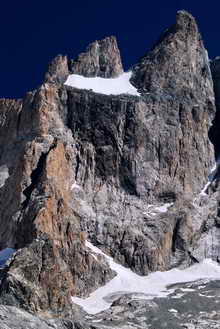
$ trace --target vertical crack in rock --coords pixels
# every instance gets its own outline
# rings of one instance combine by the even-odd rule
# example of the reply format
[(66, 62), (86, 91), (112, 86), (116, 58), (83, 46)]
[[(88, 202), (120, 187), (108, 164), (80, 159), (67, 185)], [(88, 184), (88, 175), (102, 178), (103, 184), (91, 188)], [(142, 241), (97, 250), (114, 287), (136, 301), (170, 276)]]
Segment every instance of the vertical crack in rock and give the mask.
[(55, 148), (57, 144), (57, 141), (54, 141), (52, 145), (50, 147), (48, 152), (44, 153), (41, 154), (36, 167), (31, 174), (30, 179), (31, 177), (31, 183), (23, 192), (26, 198), (22, 204), (23, 209), (25, 209), (30, 201), (31, 195), (34, 189), (35, 189), (39, 182), (39, 178), (40, 178), (43, 171), (46, 160), (47, 157), (51, 150)]

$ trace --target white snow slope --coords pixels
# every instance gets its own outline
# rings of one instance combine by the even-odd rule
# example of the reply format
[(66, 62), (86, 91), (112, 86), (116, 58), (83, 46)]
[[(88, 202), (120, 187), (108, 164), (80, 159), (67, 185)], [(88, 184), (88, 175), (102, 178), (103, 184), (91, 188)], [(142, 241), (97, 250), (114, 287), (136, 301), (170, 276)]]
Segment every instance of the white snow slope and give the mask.
[(65, 83), (63, 84), (70, 86), (80, 89), (85, 89), (95, 91), (93, 92), (109, 95), (113, 95), (128, 94), (137, 96), (141, 96), (140, 95), (135, 87), (131, 84), (129, 80), (130, 80), (132, 73), (133, 72), (125, 72), (119, 76), (115, 78), (111, 78), (91, 77), (92, 78), (85, 77), (75, 74), (69, 75)]
[(201, 279), (220, 279), (220, 266), (212, 260), (207, 259), (200, 263), (192, 266), (184, 270), (174, 269), (164, 272), (154, 272), (145, 277), (137, 275), (129, 269), (118, 264), (110, 257), (106, 255), (100, 250), (87, 241), (86, 246), (91, 249), (91, 254), (100, 254), (104, 255), (112, 270), (116, 271), (117, 275), (104, 286), (99, 288), (95, 291), (86, 299), (76, 297), (72, 297), (72, 301), (82, 307), (88, 314), (95, 314), (109, 308), (115, 296), (125, 293), (131, 293), (136, 294), (135, 299), (140, 294), (139, 298), (146, 299), (151, 299), (155, 297), (165, 297), (174, 291), (166, 288), (168, 285), (178, 283), (195, 281)]

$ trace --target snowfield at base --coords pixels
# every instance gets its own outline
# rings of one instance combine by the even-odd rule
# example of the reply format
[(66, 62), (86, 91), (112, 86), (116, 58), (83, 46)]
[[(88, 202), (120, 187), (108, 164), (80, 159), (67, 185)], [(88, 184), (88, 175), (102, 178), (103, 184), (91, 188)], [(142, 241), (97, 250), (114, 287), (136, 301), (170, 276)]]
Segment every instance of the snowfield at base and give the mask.
[(115, 78), (111, 78), (91, 77), (92, 78), (85, 77), (75, 74), (69, 75), (65, 83), (63, 84), (80, 89), (92, 90), (93, 92), (109, 95), (113, 95), (128, 94), (136, 96), (140, 96), (140, 95), (135, 87), (131, 84), (129, 80), (130, 80), (132, 73), (133, 72), (125, 72), (119, 76)]
[(152, 273), (147, 276), (140, 276), (128, 269), (117, 263), (110, 257), (106, 255), (100, 250), (89, 242), (86, 240), (86, 245), (90, 250), (92, 254), (102, 254), (106, 259), (111, 269), (115, 271), (118, 274), (110, 281), (106, 285), (99, 288), (95, 291), (87, 298), (72, 297), (72, 301), (82, 307), (88, 314), (96, 314), (109, 308), (115, 296), (119, 296), (124, 293), (133, 293), (135, 298), (147, 299), (151, 299), (155, 297), (165, 297), (175, 290), (165, 288), (169, 285), (178, 283), (189, 282), (204, 279), (220, 279), (220, 266), (215, 262), (209, 259), (205, 259), (203, 262), (194, 265), (184, 270), (174, 269), (164, 272), (156, 272)]

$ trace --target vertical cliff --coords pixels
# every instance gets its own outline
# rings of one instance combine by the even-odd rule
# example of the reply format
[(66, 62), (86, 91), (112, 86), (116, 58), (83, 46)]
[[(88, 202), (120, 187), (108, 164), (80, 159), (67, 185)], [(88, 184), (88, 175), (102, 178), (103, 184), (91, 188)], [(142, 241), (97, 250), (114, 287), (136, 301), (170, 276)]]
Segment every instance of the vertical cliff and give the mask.
[[(68, 124), (77, 142), (77, 169), (76, 176), (78, 188), (82, 192), (76, 197), (84, 199), (77, 207), (77, 211), (81, 217), (82, 228), (88, 232), (91, 239), (107, 250), (122, 263), (143, 274), (153, 270), (169, 268), (173, 262), (190, 261), (189, 251), (194, 235), (198, 234), (202, 220), (198, 227), (193, 226), (193, 218), (189, 209), (193, 207), (193, 200), (206, 184), (210, 170), (214, 163), (214, 155), (213, 148), (208, 138), (208, 132), (215, 113), (215, 104), (212, 79), (207, 55), (194, 18), (184, 11), (178, 13), (176, 22), (161, 38), (151, 51), (133, 67), (131, 81), (141, 93), (140, 97), (126, 95), (112, 96), (103, 95), (84, 90), (67, 87), (69, 116)], [(161, 211), (160, 206), (166, 204), (165, 210)]]
[[(17, 250), (9, 266), (4, 269), (0, 294), (2, 303), (19, 306), (38, 313), (44, 312), (58, 315), (71, 314), (71, 295), (84, 296), (107, 282), (114, 274), (102, 256), (93, 255), (85, 244), (85, 238), (89, 239), (122, 264), (141, 274), (147, 274), (151, 271), (166, 270), (176, 265), (185, 266), (206, 257), (205, 252), (197, 252), (204, 238), (204, 228), (211, 216), (212, 235), (218, 236), (216, 221), (216, 197), (210, 201), (197, 197), (206, 183), (215, 160), (213, 147), (207, 135), (215, 114), (215, 102), (212, 79), (207, 54), (194, 19), (188, 12), (182, 11), (177, 14), (176, 23), (165, 32), (150, 52), (131, 68), (131, 83), (137, 90), (136, 96), (129, 93), (110, 95), (68, 85), (66, 81), (69, 75), (76, 74), (88, 79), (116, 79), (123, 74), (120, 54), (115, 37), (106, 38), (90, 45), (87, 51), (74, 60), (59, 55), (50, 65), (43, 84), (36, 90), (27, 94), (23, 101), (0, 100), (0, 219), (0, 248), (12, 247)], [(211, 243), (209, 256), (217, 259), (219, 251)]]
[[(14, 257), (9, 270), (2, 283), (1, 290), (2, 300), (7, 303), (24, 307), (33, 311), (50, 310), (58, 314), (71, 308), (70, 299), (71, 295), (79, 294), (85, 294), (113, 276), (105, 262), (100, 263), (90, 255), (85, 246), (85, 233), (81, 231), (79, 218), (74, 209), (71, 186), (74, 182), (74, 171), (76, 154), (73, 137), (64, 124), (65, 108), (63, 104), (66, 96), (64, 91), (60, 95), (57, 86), (44, 84), (36, 91), (27, 95), (23, 102), (3, 101), (3, 109), (1, 113), (2, 125), (2, 133), (6, 139), (9, 134), (8, 144), (1, 138), (2, 162), (2, 168), (6, 168), (8, 173), (7, 179), (2, 184), (0, 193), (1, 201), (1, 221), (0, 226), (1, 248), (11, 247), (19, 250)], [(94, 275), (96, 271), (103, 274), (98, 276)]]

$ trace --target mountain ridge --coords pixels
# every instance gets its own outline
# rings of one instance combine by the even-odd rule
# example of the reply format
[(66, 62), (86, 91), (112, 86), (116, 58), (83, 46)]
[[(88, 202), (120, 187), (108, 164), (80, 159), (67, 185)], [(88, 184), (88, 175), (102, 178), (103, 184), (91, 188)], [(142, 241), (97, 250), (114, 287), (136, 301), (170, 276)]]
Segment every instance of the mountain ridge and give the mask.
[[(218, 165), (213, 176), (208, 178), (215, 161), (214, 149), (208, 137), (212, 122), (215, 117), (215, 127), (212, 140), (216, 150), (219, 118), (215, 114), (218, 109), (218, 65), (211, 64), (212, 76), (206, 52), (194, 18), (184, 10), (177, 13), (176, 22), (144, 57), (131, 68), (131, 81), (141, 95), (137, 96), (125, 94), (107, 95), (84, 89), (65, 85), (68, 75), (75, 74), (91, 78), (117, 79), (123, 72), (120, 54), (115, 37), (108, 37), (90, 44), (85, 53), (70, 61), (66, 56), (58, 55), (49, 66), (42, 85), (37, 89), (27, 94), (24, 100), (0, 100), (0, 217), (0, 249), (9, 247), (17, 250), (1, 274), (0, 303), (4, 305), (2, 312), (7, 311), (7, 307), (16, 307), (46, 318), (66, 318), (83, 320), (86, 315), (71, 300), (71, 296), (85, 297), (111, 280), (115, 275), (104, 256), (92, 254), (86, 243), (87, 239), (120, 264), (131, 269), (140, 275), (146, 275), (155, 271), (165, 271), (175, 267), (185, 268), (208, 257), (218, 262), (220, 252), (219, 215), (218, 204), (219, 200)], [(68, 328), (69, 324), (58, 324), (56, 328)], [(99, 328), (105, 328), (104, 320)]]

